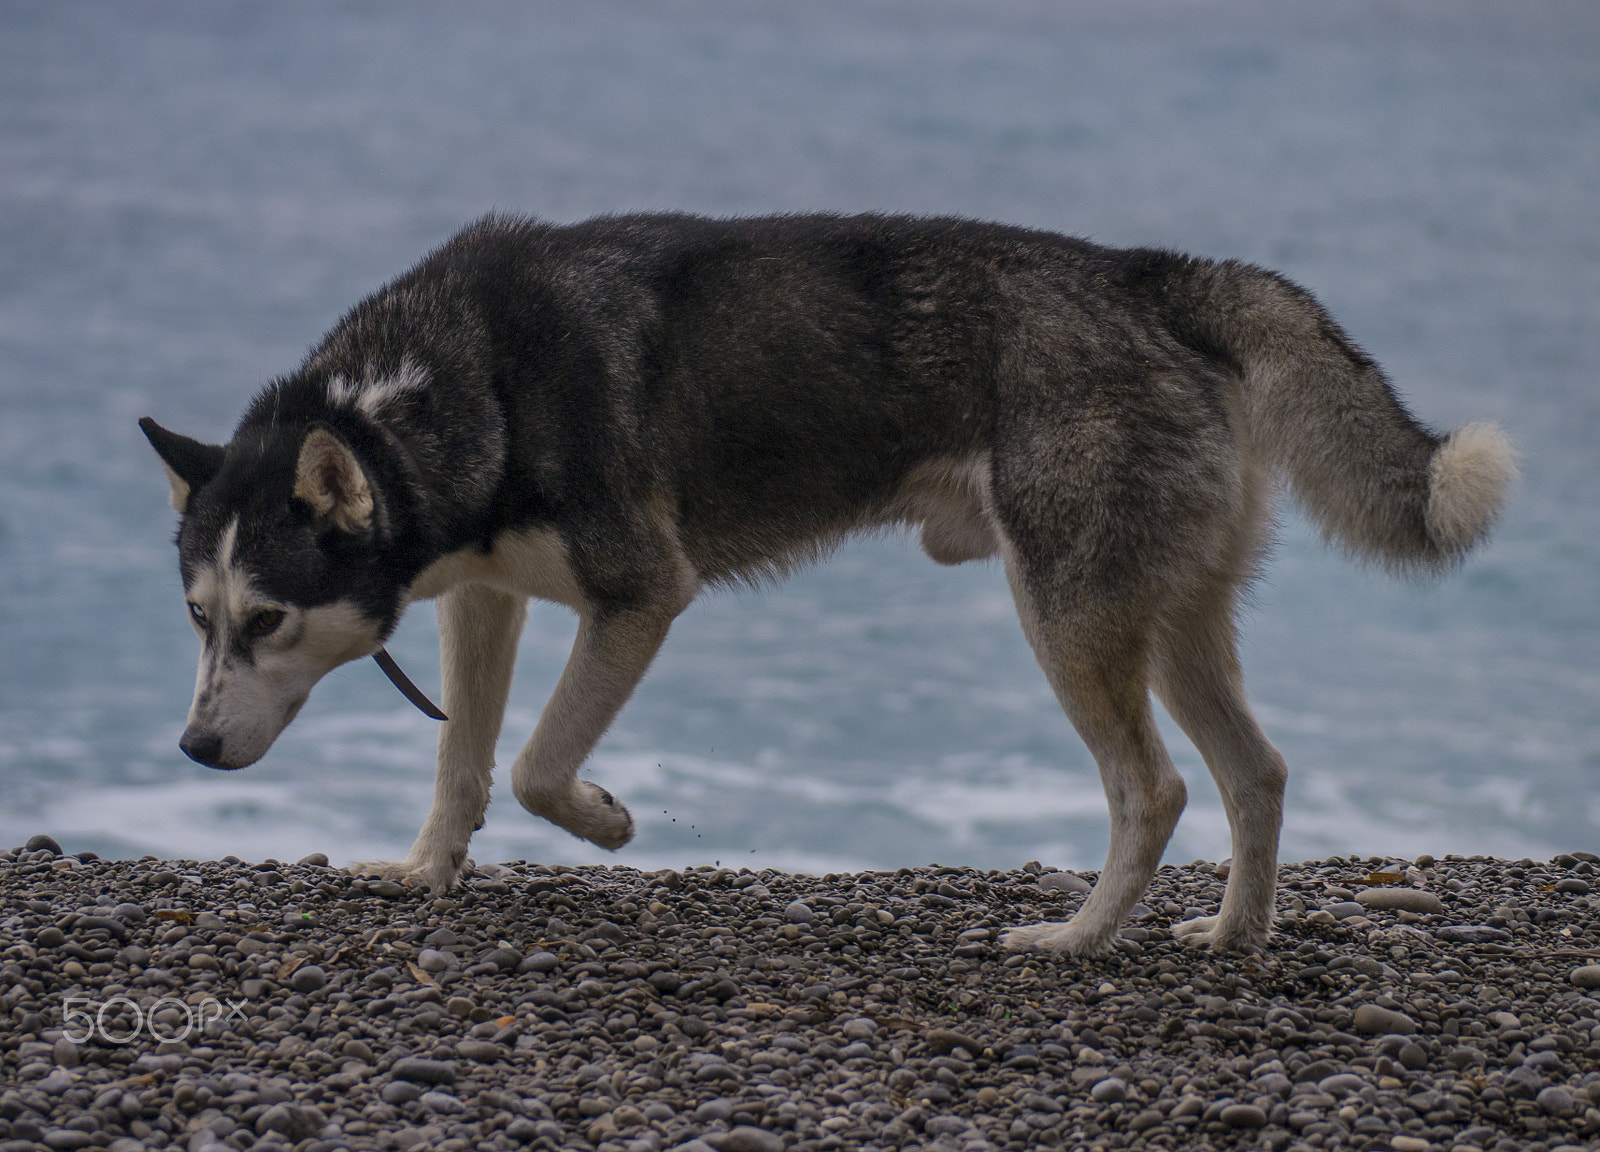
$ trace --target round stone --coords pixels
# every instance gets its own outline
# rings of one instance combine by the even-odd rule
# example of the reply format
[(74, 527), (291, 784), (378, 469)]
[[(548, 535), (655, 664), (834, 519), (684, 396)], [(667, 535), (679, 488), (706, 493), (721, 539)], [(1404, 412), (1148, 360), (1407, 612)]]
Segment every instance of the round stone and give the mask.
[(293, 990), (299, 993), (308, 993), (318, 991), (324, 987), (327, 979), (325, 970), (318, 965), (310, 964), (297, 969), (291, 976), (290, 983)]
[(1254, 1129), (1263, 1127), (1267, 1120), (1267, 1115), (1260, 1107), (1250, 1104), (1233, 1104), (1224, 1108), (1218, 1118), (1229, 1127)]
[(1110, 1077), (1097, 1083), (1091, 1088), (1090, 1095), (1096, 1103), (1117, 1103), (1127, 1100), (1127, 1086), (1125, 1081), (1116, 1077)]
[(1387, 1009), (1373, 1004), (1362, 1004), (1355, 1010), (1353, 1025), (1357, 1032), (1369, 1035), (1411, 1035), (1417, 1031), (1417, 1023), (1405, 1013)]
[(1086, 894), (1092, 890), (1092, 884), (1081, 876), (1069, 871), (1045, 873), (1038, 878), (1037, 884), (1040, 889), (1047, 891), (1057, 891), (1073, 894)]
[(1536, 1103), (1546, 1112), (1553, 1115), (1569, 1115), (1577, 1109), (1574, 1095), (1567, 1087), (1552, 1085), (1541, 1090), (1536, 1097)]
[(1585, 965), (1573, 969), (1569, 974), (1569, 981), (1579, 988), (1590, 989), (1600, 988), (1600, 965)]
[(390, 1071), (394, 1078), (429, 1084), (451, 1083), (455, 1080), (456, 1072), (454, 1062), (415, 1057), (405, 1057), (396, 1061)]
[(1446, 909), (1438, 896), (1431, 892), (1414, 888), (1385, 886), (1369, 888), (1356, 895), (1356, 901), (1363, 907), (1369, 909), (1396, 911), (1404, 911), (1421, 914), (1442, 914)]

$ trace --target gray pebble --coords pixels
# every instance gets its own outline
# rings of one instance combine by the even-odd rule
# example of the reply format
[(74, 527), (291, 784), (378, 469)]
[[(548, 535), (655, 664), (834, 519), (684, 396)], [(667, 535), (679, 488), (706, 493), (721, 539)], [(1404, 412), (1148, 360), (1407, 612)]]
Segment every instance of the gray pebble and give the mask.
[(320, 965), (308, 964), (296, 969), (290, 978), (290, 985), (294, 991), (303, 994), (321, 990), (325, 986), (327, 979), (326, 972)]
[(466, 1106), (462, 1100), (455, 1096), (441, 1091), (433, 1090), (423, 1093), (418, 1099), (419, 1105), (432, 1112), (443, 1114), (453, 1114), (463, 1112)]
[(783, 1152), (784, 1142), (781, 1136), (774, 1132), (750, 1125), (738, 1125), (729, 1130), (727, 1134), (720, 1138), (717, 1145), (719, 1152)]
[(1535, 1102), (1547, 1113), (1560, 1116), (1569, 1115), (1576, 1111), (1576, 1099), (1570, 1090), (1563, 1086), (1553, 1085), (1539, 1090)]
[(395, 1078), (430, 1084), (453, 1083), (456, 1077), (456, 1068), (454, 1062), (446, 1060), (438, 1060), (416, 1057), (404, 1057), (394, 1063), (390, 1071)]
[(1442, 914), (1445, 910), (1443, 903), (1436, 894), (1422, 889), (1384, 886), (1369, 888), (1356, 895), (1357, 902), (1366, 908), (1382, 910), (1405, 911), (1421, 914)]
[(508, 1053), (505, 1047), (487, 1040), (467, 1038), (456, 1044), (456, 1055), (463, 1059), (487, 1063), (504, 1059)]
[(43, 1137), (43, 1144), (56, 1152), (66, 1152), (87, 1147), (98, 1142), (94, 1136), (89, 1133), (73, 1129), (53, 1129), (46, 1132)]
[(1042, 874), (1037, 881), (1038, 888), (1047, 891), (1059, 891), (1071, 894), (1086, 894), (1092, 890), (1092, 884), (1080, 875), (1069, 871)]
[(1219, 1118), (1228, 1127), (1256, 1129), (1265, 1126), (1267, 1119), (1266, 1113), (1257, 1105), (1236, 1103), (1222, 1109)]
[(1600, 965), (1591, 964), (1572, 969), (1568, 977), (1570, 982), (1579, 988), (1588, 989), (1600, 988)]
[(1098, 1103), (1118, 1103), (1127, 1099), (1127, 1086), (1125, 1081), (1116, 1077), (1110, 1077), (1096, 1083), (1090, 1091), (1091, 1098)]
[(47, 834), (36, 834), (28, 839), (24, 846), (24, 850), (30, 852), (43, 851), (58, 857), (62, 855), (62, 849), (59, 843), (52, 837)]
[(1355, 1010), (1353, 1024), (1357, 1032), (1372, 1035), (1409, 1035), (1417, 1032), (1417, 1023), (1413, 1018), (1402, 1012), (1391, 1010), (1372, 1004), (1362, 1004)]
[(448, 969), (452, 963), (452, 957), (447, 953), (431, 948), (426, 948), (419, 953), (416, 962), (419, 967), (428, 973), (437, 973)]
[(394, 1080), (384, 1085), (380, 1094), (383, 1102), (392, 1105), (400, 1105), (419, 1098), (427, 1089), (421, 1084), (405, 1080)]
[(796, 900), (787, 905), (784, 910), (784, 916), (790, 923), (809, 924), (815, 920), (815, 913), (804, 901)]
[(1341, 1073), (1328, 1076), (1318, 1081), (1318, 1090), (1337, 1099), (1359, 1092), (1367, 1083), (1359, 1076), (1349, 1073)]
[(1365, 914), (1367, 908), (1360, 903), (1353, 900), (1345, 900), (1343, 901), (1335, 901), (1324, 905), (1323, 909), (1340, 921)]
[(857, 1018), (849, 1021), (844, 1024), (842, 1031), (847, 1040), (864, 1040), (869, 1039), (876, 1033), (878, 1026), (875, 1021), (865, 1018)]
[(518, 973), (547, 973), (556, 969), (560, 962), (557, 955), (548, 951), (537, 951), (524, 958), (517, 967)]
[(520, 1116), (513, 1119), (507, 1126), (504, 1134), (513, 1141), (520, 1144), (527, 1144), (540, 1137), (538, 1127), (534, 1121), (524, 1116)]

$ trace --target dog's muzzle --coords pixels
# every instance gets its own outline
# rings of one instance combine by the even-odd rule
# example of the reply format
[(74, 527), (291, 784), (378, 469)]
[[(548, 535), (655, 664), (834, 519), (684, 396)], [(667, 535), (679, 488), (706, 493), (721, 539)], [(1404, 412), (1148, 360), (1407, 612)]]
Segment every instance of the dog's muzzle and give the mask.
[(198, 731), (191, 728), (185, 731), (179, 742), (180, 750), (191, 759), (210, 768), (227, 769), (235, 767), (222, 762), (223, 742), (222, 738), (214, 732)]

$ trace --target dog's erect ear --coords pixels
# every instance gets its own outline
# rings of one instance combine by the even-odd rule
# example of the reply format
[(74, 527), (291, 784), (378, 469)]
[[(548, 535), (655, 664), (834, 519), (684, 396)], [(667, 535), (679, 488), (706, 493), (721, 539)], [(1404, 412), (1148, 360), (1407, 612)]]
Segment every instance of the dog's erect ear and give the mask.
[(364, 535), (372, 529), (375, 506), (372, 489), (360, 463), (344, 442), (326, 428), (318, 426), (311, 429), (302, 444), (298, 460), (294, 496), (308, 504), (319, 518), (328, 519), (345, 532)]
[(225, 452), (222, 446), (206, 444), (165, 429), (148, 416), (139, 420), (139, 426), (160, 458), (171, 486), (170, 502), (175, 510), (181, 514), (185, 512), (191, 494), (209, 483), (221, 468)]

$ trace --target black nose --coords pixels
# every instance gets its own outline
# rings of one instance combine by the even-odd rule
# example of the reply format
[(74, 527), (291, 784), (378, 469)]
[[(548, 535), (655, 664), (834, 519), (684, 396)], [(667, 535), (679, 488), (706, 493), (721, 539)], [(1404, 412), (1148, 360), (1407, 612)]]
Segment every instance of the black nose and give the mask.
[(214, 733), (186, 731), (179, 743), (180, 750), (193, 760), (201, 764), (215, 768), (223, 767), (221, 762), (223, 745), (222, 738)]

